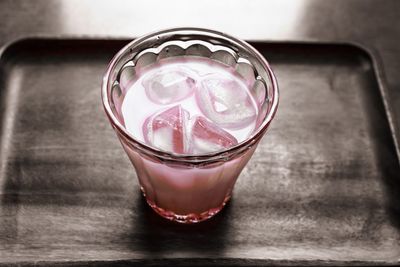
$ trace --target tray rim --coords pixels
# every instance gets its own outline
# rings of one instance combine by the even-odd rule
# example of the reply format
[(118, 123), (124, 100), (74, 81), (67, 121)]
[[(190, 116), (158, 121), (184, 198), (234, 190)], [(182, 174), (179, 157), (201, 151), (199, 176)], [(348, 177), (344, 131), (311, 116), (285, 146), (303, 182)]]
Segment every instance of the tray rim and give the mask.
[[(352, 47), (362, 52), (370, 60), (379, 90), (380, 97), (385, 111), (385, 115), (388, 121), (391, 136), (397, 158), (397, 162), (400, 166), (400, 125), (397, 123), (393, 109), (393, 103), (391, 100), (383, 65), (383, 62), (377, 50), (360, 42), (352, 41), (324, 41), (315, 39), (305, 40), (272, 40), (262, 39), (258, 40), (244, 40), (251, 44), (267, 44), (304, 45), (315, 45), (324, 46), (331, 45)], [(39, 35), (29, 35), (17, 38), (6, 43), (0, 47), (0, 63), (1, 65), (5, 55), (15, 46), (27, 42), (40, 41), (44, 42), (49, 41), (91, 41), (126, 41), (128, 42), (138, 37), (126, 36), (112, 36), (84, 35)]]

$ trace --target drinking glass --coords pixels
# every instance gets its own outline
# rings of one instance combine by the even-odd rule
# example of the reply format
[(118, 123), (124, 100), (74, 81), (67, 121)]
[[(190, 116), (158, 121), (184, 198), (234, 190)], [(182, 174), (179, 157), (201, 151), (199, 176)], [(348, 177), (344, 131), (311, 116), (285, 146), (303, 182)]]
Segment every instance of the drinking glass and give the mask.
[[(266, 132), (276, 112), (278, 104), (278, 85), (274, 74), (269, 64), (259, 52), (246, 42), (223, 33), (207, 29), (189, 28), (174, 28), (160, 31), (146, 35), (131, 42), (121, 49), (113, 58), (109, 64), (103, 79), (102, 88), (102, 101), (106, 114), (122, 145), (136, 171), (140, 186), (148, 204), (161, 216), (174, 221), (184, 223), (193, 223), (205, 220), (215, 215), (221, 210), (231, 197), (235, 183), (239, 175), (251, 157), (261, 139)], [(133, 136), (127, 131), (121, 111), (121, 106), (130, 84), (140, 76), (140, 70), (154, 63), (172, 57), (185, 57), (189, 60), (194, 57), (202, 57), (220, 62), (231, 67), (246, 80), (250, 91), (258, 106), (258, 112), (254, 131), (243, 141), (234, 146), (215, 152), (197, 155), (184, 155), (167, 152), (151, 146)]]

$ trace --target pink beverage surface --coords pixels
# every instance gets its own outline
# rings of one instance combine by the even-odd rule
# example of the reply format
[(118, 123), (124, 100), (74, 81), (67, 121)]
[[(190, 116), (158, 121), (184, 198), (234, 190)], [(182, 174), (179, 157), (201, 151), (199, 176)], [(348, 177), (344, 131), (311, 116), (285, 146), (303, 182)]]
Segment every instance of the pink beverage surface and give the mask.
[(130, 84), (124, 99), (121, 109), (126, 128), (136, 139), (161, 150), (178, 154), (199, 155), (219, 151), (235, 145), (245, 140), (254, 131), (258, 109), (254, 99), (249, 92), (248, 81), (235, 72), (233, 68), (210, 59), (195, 57), (180, 57), (162, 60), (140, 71), (137, 79)]

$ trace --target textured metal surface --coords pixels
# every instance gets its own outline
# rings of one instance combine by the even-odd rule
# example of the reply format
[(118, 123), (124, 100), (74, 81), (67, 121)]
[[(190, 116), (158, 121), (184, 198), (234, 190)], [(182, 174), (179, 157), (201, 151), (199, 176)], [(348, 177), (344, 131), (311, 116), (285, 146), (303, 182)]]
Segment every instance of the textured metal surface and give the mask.
[(107, 62), (127, 41), (97, 40), (65, 41), (33, 40), (18, 43), (8, 48), (1, 60), (0, 89), (1, 94), (0, 185), (0, 263), (23, 262), (51, 265), (51, 261), (87, 264), (108, 265), (107, 261), (121, 260), (121, 264), (137, 263), (152, 264), (219, 264), (226, 265), (287, 264), (343, 265), (400, 264), (400, 194), (399, 165), (375, 73), (368, 54), (356, 47), (343, 45), (259, 43), (255, 46), (272, 64), (281, 87), (281, 105), (273, 124), (235, 186), (233, 200), (223, 212), (208, 222), (192, 226), (176, 225), (160, 218), (143, 202), (133, 170), (106, 119), (100, 101), (100, 84)]

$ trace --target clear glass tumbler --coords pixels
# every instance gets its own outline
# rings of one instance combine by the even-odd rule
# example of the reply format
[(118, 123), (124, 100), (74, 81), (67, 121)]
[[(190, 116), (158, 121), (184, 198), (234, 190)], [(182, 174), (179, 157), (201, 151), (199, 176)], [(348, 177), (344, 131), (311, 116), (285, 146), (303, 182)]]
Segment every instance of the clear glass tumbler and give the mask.
[[(278, 104), (278, 88), (275, 76), (268, 63), (259, 52), (246, 42), (225, 34), (211, 30), (192, 28), (176, 28), (153, 33), (134, 40), (117, 53), (109, 64), (103, 80), (102, 89), (102, 101), (107, 115), (122, 145), (134, 167), (143, 193), (148, 204), (159, 214), (168, 219), (183, 223), (193, 223), (203, 221), (217, 214), (224, 206), (230, 198), (237, 178), (251, 157), (260, 140), (268, 128), (275, 114)], [(201, 57), (210, 58), (232, 67), (248, 82), (250, 90), (258, 105), (258, 112), (255, 129), (247, 139), (228, 149), (212, 153), (197, 155), (184, 155), (165, 152), (136, 139), (126, 130), (124, 120), (121, 113), (121, 106), (130, 82), (140, 75), (139, 69), (146, 66), (169, 57)]]

